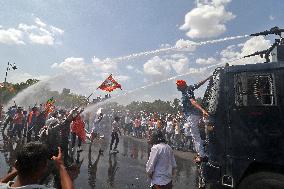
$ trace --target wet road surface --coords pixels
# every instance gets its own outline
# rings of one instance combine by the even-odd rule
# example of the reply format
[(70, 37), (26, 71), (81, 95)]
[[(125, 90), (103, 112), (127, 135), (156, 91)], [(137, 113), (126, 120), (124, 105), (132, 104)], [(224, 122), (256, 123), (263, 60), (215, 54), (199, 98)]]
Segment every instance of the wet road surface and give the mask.
[[(119, 154), (109, 154), (109, 138), (95, 141), (93, 144), (84, 144), (82, 147), (83, 151), (79, 153), (75, 152), (71, 160), (74, 166), (68, 170), (74, 180), (75, 189), (87, 189), (92, 188), (102, 189), (106, 188), (127, 189), (142, 189), (149, 188), (150, 182), (145, 173), (145, 167), (148, 157), (148, 150), (147, 143), (143, 140), (142, 140), (127, 136), (122, 136), (118, 146)], [(173, 182), (175, 189), (187, 189), (196, 188), (196, 182), (195, 178), (196, 170), (194, 165), (192, 162), (192, 154), (188, 152), (175, 152), (176, 159), (178, 167)], [(6, 174), (15, 160), (15, 151), (21, 147), (20, 143), (16, 144), (4, 137), (4, 141), (1, 135), (0, 140), (0, 177)], [(98, 153), (100, 148), (104, 150), (103, 154)]]

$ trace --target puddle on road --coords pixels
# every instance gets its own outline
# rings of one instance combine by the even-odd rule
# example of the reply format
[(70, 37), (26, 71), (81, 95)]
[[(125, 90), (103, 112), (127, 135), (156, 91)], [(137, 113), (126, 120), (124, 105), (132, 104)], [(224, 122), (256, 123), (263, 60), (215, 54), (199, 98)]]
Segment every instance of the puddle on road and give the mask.
[[(93, 144), (84, 144), (82, 147), (84, 152), (78, 153), (74, 153), (73, 157), (69, 157), (70, 163), (73, 165), (68, 168), (69, 173), (74, 182), (75, 188), (80, 189), (97, 188), (138, 189), (149, 188), (150, 183), (145, 173), (145, 165), (148, 159), (148, 150), (147, 143), (131, 137), (121, 137), (118, 147), (119, 153), (110, 155), (108, 152), (110, 139), (106, 138), (102, 140), (98, 140)], [(174, 180), (174, 188), (184, 189), (185, 188), (195, 188), (195, 177), (196, 171), (195, 167), (190, 160), (183, 159), (179, 157), (176, 157), (178, 168)], [(0, 137), (0, 170), (1, 177), (7, 173), (14, 163), (16, 151), (22, 146), (22, 144), (13, 142), (4, 135)], [(50, 177), (49, 184), (50, 186), (54, 182), (52, 177)], [(104, 150), (103, 154), (98, 153), (100, 148)]]

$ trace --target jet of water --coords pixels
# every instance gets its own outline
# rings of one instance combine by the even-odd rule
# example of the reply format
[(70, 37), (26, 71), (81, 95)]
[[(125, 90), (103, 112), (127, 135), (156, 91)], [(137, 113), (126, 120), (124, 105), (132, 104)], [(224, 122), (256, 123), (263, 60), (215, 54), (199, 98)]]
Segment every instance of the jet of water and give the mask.
[(213, 44), (222, 42), (232, 40), (238, 39), (245, 38), (249, 37), (249, 35), (240, 35), (238, 36), (226, 37), (224, 38), (212, 40), (204, 41), (196, 43), (194, 43), (179, 47), (180, 46), (175, 46), (164, 48), (157, 49), (152, 51), (147, 51), (138, 53), (130, 54), (132, 55), (123, 56), (116, 58), (110, 59), (104, 61), (116, 61), (116, 62), (129, 60), (133, 58), (137, 58), (138, 57), (151, 55), (158, 54), (164, 52), (174, 51), (181, 50), (189, 48), (193, 46), (201, 46), (209, 44)]
[[(183, 50), (189, 48), (193, 46), (200, 46), (208, 44), (212, 44), (226, 41), (231, 40), (239, 39), (249, 37), (249, 35), (239, 35), (241, 36), (224, 37), (226, 38), (204, 41), (200, 42), (186, 45), (181, 47), (175, 46), (164, 48), (158, 49), (151, 51), (147, 51), (119, 57), (111, 59), (104, 60), (103, 62), (113, 61), (117, 61), (116, 62), (129, 60), (133, 58), (139, 58), (137, 57), (152, 55), (164, 52), (174, 51), (179, 50)], [(47, 80), (41, 81), (33, 86), (29, 87), (16, 95), (13, 99), (8, 102), (5, 109), (13, 104), (14, 100), (15, 101), (20, 104), (30, 105), (31, 100), (32, 101), (42, 101), (42, 97), (46, 98), (42, 92), (42, 88), (48, 84), (57, 80), (62, 77), (62, 75), (60, 76), (56, 76)], [(126, 96), (127, 95), (146, 88), (161, 84), (162, 83), (170, 81), (179, 77), (181, 77), (192, 73), (193, 72), (190, 72), (183, 74), (172, 77), (161, 81), (155, 82), (145, 86), (129, 91), (128, 92), (118, 96), (111, 99), (109, 100), (113, 100), (118, 98), (122, 96)], [(207, 68), (208, 69), (211, 67), (217, 66), (216, 65), (212, 65)], [(206, 68), (199, 68), (202, 70), (206, 70)]]
[[(96, 104), (92, 104), (88, 106), (85, 109), (83, 113), (94, 112), (94, 110), (107, 103), (115, 101), (120, 98), (131, 94), (144, 89), (159, 85), (176, 79), (181, 77), (189, 75), (194, 73), (196, 72), (188, 71), (190, 72), (185, 72), (187, 73), (177, 75), (163, 80), (155, 82), (149, 84), (126, 92), (122, 94), (105, 100)], [(205, 67), (199, 69), (199, 72), (205, 71), (209, 69), (218, 67), (219, 66), (224, 65), (224, 62), (220, 62), (222, 63), (219, 63)], [(239, 57), (241, 58), (237, 58), (229, 60), (225, 63), (229, 63), (237, 61), (242, 59), (245, 57)]]

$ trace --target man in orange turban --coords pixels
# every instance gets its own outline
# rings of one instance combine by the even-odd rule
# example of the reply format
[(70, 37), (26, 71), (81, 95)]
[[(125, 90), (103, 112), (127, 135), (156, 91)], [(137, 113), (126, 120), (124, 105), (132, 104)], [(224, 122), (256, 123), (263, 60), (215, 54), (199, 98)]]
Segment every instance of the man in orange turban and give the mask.
[(208, 116), (208, 114), (206, 110), (205, 110), (196, 102), (194, 94), (194, 90), (198, 89), (201, 86), (208, 80), (211, 79), (211, 76), (206, 79), (194, 85), (187, 85), (186, 81), (182, 80), (177, 80), (176, 82), (177, 88), (182, 94), (182, 99), (183, 111), (187, 120), (187, 122), (190, 126), (191, 132), (192, 137), (195, 148), (198, 155), (196, 159), (197, 161), (206, 160), (207, 158), (206, 154), (205, 154), (203, 146), (203, 142), (200, 136), (198, 125), (201, 115), (200, 113), (202, 112), (203, 116)]

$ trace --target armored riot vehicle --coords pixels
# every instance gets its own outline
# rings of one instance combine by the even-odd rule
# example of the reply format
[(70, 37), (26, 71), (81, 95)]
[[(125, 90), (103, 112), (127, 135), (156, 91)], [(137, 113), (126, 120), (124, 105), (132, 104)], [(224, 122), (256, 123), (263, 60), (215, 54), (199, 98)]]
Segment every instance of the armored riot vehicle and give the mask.
[(268, 50), (257, 52), (249, 56), (260, 55), (265, 57), (265, 63), (261, 63), (242, 65), (227, 66), (214, 70), (213, 78), (209, 83), (203, 99), (203, 105), (210, 114), (205, 127), (206, 139), (206, 144), (205, 148), (208, 154), (208, 162), (201, 163), (200, 168), (199, 182), (200, 187), (213, 188), (217, 186), (233, 188), (247, 189), (284, 188), (284, 41), (280, 35), (284, 30), (276, 27), (266, 31), (250, 35), (252, 36), (275, 34), (280, 36)]

